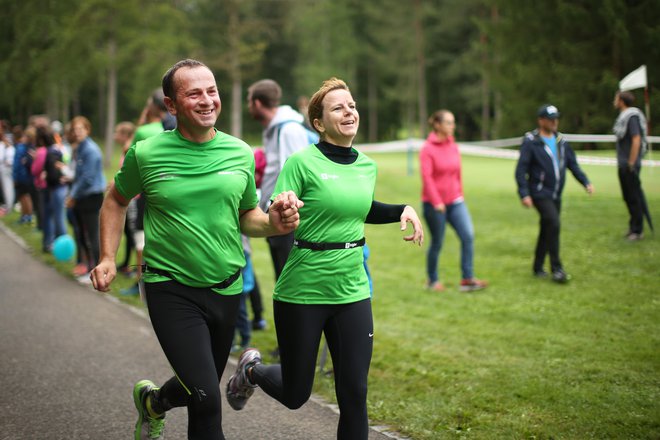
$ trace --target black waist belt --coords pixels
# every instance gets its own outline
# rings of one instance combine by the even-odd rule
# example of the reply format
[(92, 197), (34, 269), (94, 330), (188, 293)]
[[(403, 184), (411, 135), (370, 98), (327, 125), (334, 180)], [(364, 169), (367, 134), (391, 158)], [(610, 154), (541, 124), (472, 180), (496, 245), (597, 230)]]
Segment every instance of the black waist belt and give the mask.
[(314, 251), (336, 250), (341, 249), (351, 249), (357, 247), (363, 246), (366, 241), (364, 237), (358, 241), (348, 242), (340, 242), (336, 243), (324, 242), (311, 242), (304, 240), (298, 239), (294, 239), (293, 244), (299, 248), (310, 249)]
[[(225, 289), (234, 283), (239, 277), (241, 273), (241, 268), (225, 280), (213, 285), (209, 286), (209, 288)], [(142, 267), (142, 273), (149, 272), (164, 276), (174, 280), (174, 277), (167, 271), (159, 269), (143, 264)]]

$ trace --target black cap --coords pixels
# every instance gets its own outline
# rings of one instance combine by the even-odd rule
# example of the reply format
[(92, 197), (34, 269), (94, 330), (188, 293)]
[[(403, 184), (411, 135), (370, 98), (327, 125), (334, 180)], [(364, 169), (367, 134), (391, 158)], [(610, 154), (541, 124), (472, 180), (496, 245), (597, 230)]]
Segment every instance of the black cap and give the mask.
[(560, 113), (556, 106), (550, 104), (546, 104), (542, 106), (541, 106), (538, 111), (538, 118), (554, 119), (552, 120), (557, 119), (560, 117)]

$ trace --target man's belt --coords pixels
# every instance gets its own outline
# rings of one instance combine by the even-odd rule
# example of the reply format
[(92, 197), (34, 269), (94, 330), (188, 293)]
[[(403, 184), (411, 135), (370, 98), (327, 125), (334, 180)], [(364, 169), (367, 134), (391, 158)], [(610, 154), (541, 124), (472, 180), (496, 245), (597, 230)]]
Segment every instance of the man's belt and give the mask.
[(294, 239), (294, 245), (300, 248), (309, 249), (315, 251), (335, 250), (344, 249), (351, 249), (357, 247), (363, 246), (366, 241), (364, 237), (359, 240), (351, 242), (338, 242), (334, 243), (330, 242), (310, 242), (305, 240), (299, 239)]
[[(241, 269), (236, 271), (236, 272), (226, 279), (220, 282), (213, 285), (209, 286), (209, 288), (221, 289), (225, 289), (230, 286), (238, 279), (241, 274)], [(165, 276), (173, 280), (174, 278), (170, 272), (143, 264), (141, 267), (143, 273), (148, 272), (154, 273), (160, 275)]]

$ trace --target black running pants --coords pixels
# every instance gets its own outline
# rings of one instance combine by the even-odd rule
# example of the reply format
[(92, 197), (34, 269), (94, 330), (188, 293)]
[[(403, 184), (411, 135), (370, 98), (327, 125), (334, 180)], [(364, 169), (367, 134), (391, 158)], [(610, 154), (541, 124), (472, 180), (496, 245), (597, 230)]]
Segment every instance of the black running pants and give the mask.
[(326, 338), (333, 363), (336, 393), (340, 414), (337, 438), (341, 440), (366, 440), (368, 436), (368, 420), (366, 403), (367, 393), (367, 379), (373, 348), (373, 323), (370, 298), (356, 303), (336, 305), (303, 305), (274, 301), (274, 315), (281, 365), (257, 365), (252, 371), (252, 379), (265, 392), (289, 408), (297, 409), (310, 398), (315, 374), (317, 358), (322, 332)]
[(229, 355), (239, 306), (240, 295), (221, 295), (208, 288), (196, 288), (183, 285), (174, 281), (145, 284), (148, 310), (152, 324), (161, 346), (175, 374), (161, 388), (158, 399), (167, 407), (188, 406), (188, 438), (198, 440), (225, 440), (222, 429), (221, 402), (219, 383)]

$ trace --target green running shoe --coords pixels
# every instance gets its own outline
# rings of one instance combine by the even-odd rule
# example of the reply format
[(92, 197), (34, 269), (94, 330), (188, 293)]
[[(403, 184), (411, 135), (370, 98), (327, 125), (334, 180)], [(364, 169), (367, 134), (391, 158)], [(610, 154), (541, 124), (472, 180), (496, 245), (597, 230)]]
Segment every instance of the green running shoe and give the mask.
[(152, 381), (148, 380), (141, 380), (135, 384), (133, 392), (133, 397), (136, 408), (138, 412), (138, 419), (136, 423), (134, 440), (143, 440), (164, 439), (164, 423), (165, 414), (157, 418), (151, 417), (146, 406), (146, 399), (150, 391), (158, 389)]

